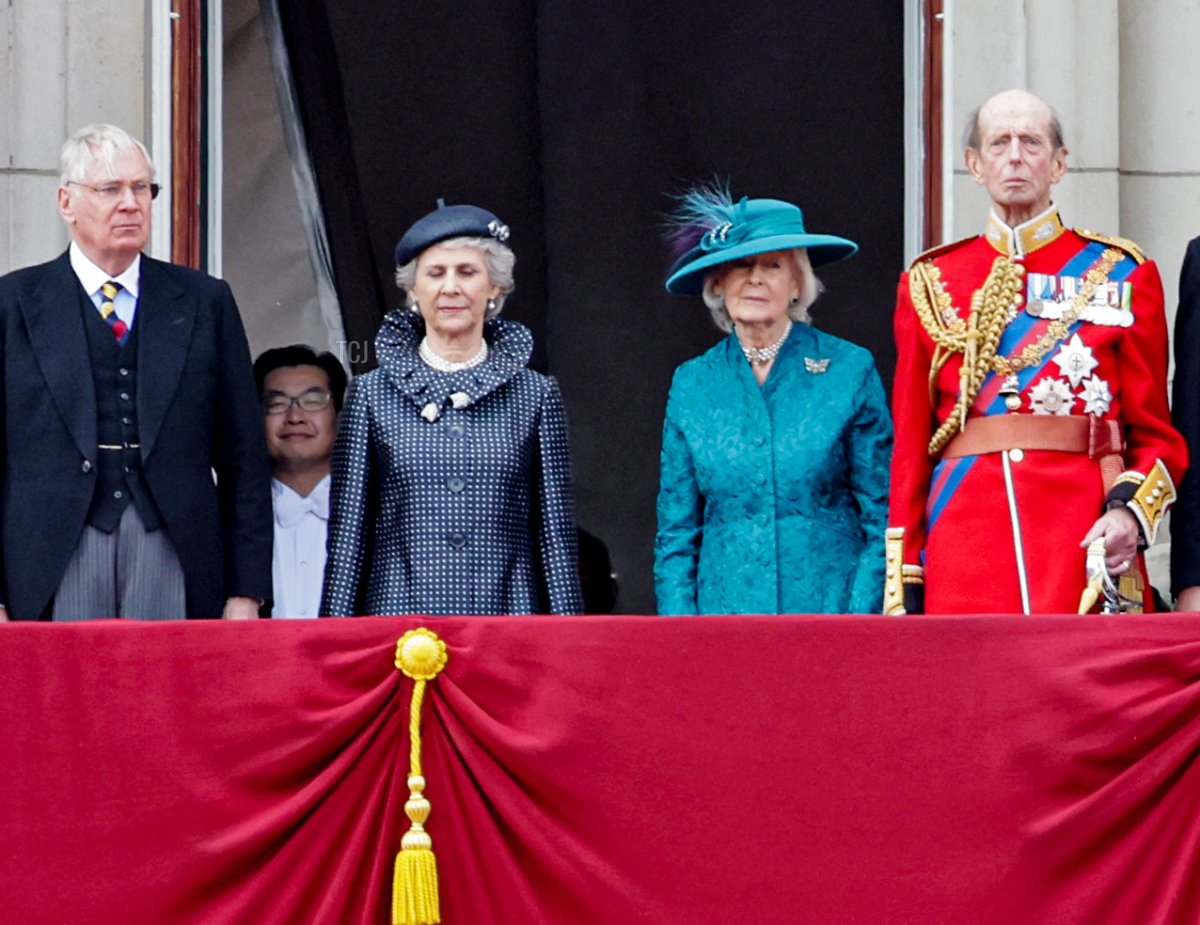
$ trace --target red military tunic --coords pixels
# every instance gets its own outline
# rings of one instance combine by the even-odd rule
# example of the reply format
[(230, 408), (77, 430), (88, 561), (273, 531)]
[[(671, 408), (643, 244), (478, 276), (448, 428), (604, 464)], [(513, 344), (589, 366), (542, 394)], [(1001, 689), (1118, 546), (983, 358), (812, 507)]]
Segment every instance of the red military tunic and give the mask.
[[(894, 391), (895, 446), (891, 472), (885, 612), (902, 613), (922, 607), (929, 613), (991, 612), (1075, 613), (1085, 582), (1085, 551), (1079, 544), (1109, 502), (1127, 504), (1151, 542), (1187, 463), (1186, 445), (1171, 425), (1166, 394), (1168, 351), (1161, 282), (1157, 268), (1129, 242), (1064, 229), (1054, 208), (1013, 230), (992, 215), (986, 234), (923, 254), (900, 279), (895, 316), (898, 357)], [(1102, 436), (1117, 443), (1122, 456), (1111, 455)]]

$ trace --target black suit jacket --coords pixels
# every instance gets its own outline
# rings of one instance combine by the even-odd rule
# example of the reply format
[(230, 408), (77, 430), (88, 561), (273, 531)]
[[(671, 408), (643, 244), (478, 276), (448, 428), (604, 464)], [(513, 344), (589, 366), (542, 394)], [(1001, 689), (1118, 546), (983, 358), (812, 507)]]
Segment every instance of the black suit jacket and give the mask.
[(1171, 513), (1171, 586), (1175, 595), (1184, 588), (1200, 584), (1200, 236), (1189, 243), (1181, 274), (1178, 311), (1175, 319), (1174, 344), (1175, 368), (1173, 387), (1172, 415), (1175, 426), (1186, 439), (1190, 457), (1189, 467), (1178, 489), (1178, 499)]
[[(231, 292), (226, 284), (200, 272), (142, 257), (137, 315), (137, 412), (144, 476), (184, 570), (189, 617), (217, 617), (227, 596), (271, 597), (272, 514), (262, 413), (253, 382), (246, 336)], [(0, 279), (0, 442), (0, 599), (13, 619), (39, 619), (50, 603), (84, 527), (96, 482), (97, 436), (96, 400), (80, 303), (82, 289), (66, 254), (49, 263), (17, 271)]]

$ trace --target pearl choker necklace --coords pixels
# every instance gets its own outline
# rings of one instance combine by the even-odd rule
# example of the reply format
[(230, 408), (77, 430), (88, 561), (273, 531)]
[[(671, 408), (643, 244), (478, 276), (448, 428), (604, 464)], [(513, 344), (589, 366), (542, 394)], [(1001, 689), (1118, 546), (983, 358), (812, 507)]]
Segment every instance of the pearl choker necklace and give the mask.
[(775, 358), (792, 330), (793, 323), (789, 318), (785, 330), (777, 341), (765, 347), (748, 347), (738, 338), (741, 348), (747, 360), (753, 365), (767, 365)]
[(419, 345), (419, 356), (424, 363), (434, 369), (441, 372), (454, 372), (469, 369), (479, 365), (485, 361), (489, 352), (487, 341), (482, 341), (479, 351), (473, 356), (464, 361), (456, 362), (446, 360), (433, 351), (426, 338), (422, 339)]

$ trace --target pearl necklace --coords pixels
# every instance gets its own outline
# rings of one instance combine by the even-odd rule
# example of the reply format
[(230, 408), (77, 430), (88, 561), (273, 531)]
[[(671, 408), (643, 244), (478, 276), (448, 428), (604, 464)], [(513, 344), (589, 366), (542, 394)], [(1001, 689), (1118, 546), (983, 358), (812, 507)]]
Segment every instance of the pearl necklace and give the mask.
[(437, 371), (450, 373), (472, 368), (479, 365), (485, 361), (489, 353), (489, 349), (486, 341), (482, 341), (479, 351), (473, 356), (464, 361), (456, 362), (447, 360), (437, 354), (430, 346), (427, 337), (422, 339), (419, 345), (419, 356), (424, 363)]
[(776, 356), (792, 330), (793, 322), (789, 319), (783, 333), (777, 341), (765, 347), (750, 347), (741, 342), (740, 335), (738, 339), (742, 350), (747, 360), (753, 365), (765, 366), (771, 362)]

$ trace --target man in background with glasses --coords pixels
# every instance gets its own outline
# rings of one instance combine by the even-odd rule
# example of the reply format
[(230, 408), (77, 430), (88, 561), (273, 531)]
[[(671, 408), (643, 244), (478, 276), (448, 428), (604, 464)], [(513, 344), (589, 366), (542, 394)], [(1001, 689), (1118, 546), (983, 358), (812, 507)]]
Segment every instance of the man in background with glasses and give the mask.
[(254, 363), (254, 378), (262, 401), (268, 450), (272, 465), (272, 497), (274, 512), (273, 589), (276, 597), (272, 617), (309, 618), (318, 616), (324, 577), (332, 450), (348, 375), (340, 363), (329, 351), (318, 354), (308, 346), (296, 345), (264, 351)]
[(254, 618), (271, 596), (269, 466), (244, 329), (228, 285), (199, 272), (145, 257), (156, 185), (148, 153), (141, 143), (113, 125), (89, 125), (68, 139), (61, 150), (58, 207), (72, 238), (68, 251), (52, 262), (17, 271), (0, 279), (0, 438), (5, 442), (0, 457), (0, 619), (69, 621), (108, 617), (151, 619), (194, 617)]

